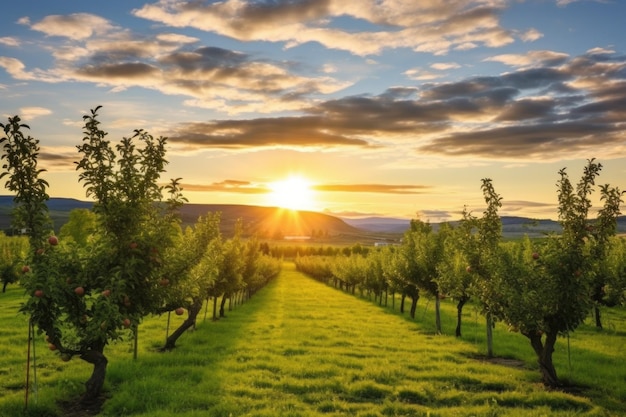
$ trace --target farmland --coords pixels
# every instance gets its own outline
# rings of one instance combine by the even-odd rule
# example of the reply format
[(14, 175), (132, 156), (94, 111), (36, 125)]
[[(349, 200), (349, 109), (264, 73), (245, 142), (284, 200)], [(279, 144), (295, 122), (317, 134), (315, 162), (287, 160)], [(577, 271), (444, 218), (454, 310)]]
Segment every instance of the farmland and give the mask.
[[(244, 304), (235, 308), (219, 321), (199, 321), (197, 330), (187, 335), (173, 352), (158, 353), (165, 336), (166, 316), (149, 317), (139, 328), (139, 357), (133, 361), (130, 340), (114, 343), (107, 350), (110, 363), (105, 388), (106, 400), (100, 414), (104, 416), (429, 416), (589, 416), (624, 415), (626, 375), (622, 350), (626, 328), (625, 310), (605, 310), (607, 324), (601, 333), (585, 322), (569, 339), (559, 338), (554, 359), (570, 389), (547, 391), (540, 382), (533, 354), (522, 336), (497, 324), (495, 336), (496, 361), (484, 360), (484, 320), (475, 308), (466, 308), (464, 339), (453, 338), (454, 304), (442, 302), (444, 335), (435, 335), (431, 302), (422, 298), (414, 321), (398, 313), (389, 301), (387, 308), (316, 282), (295, 271), (292, 264), (286, 263), (280, 276)], [(63, 405), (81, 394), (88, 371), (78, 358), (66, 363), (46, 348), (42, 336), (36, 337), (37, 394), (31, 392), (28, 411), (23, 414), (27, 335), (27, 318), (17, 312), (24, 291), (14, 286), (0, 297), (0, 328), (3, 355), (0, 359), (0, 416), (37, 415), (71, 415)]]

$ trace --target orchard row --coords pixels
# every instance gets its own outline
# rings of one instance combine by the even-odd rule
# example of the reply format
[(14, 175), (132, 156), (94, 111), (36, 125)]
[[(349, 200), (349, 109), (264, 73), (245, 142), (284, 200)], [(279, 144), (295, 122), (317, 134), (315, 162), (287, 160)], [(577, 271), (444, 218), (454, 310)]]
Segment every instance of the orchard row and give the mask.
[(439, 303), (442, 298), (451, 297), (456, 301), (458, 310), (456, 336), (461, 337), (462, 308), (471, 298), (478, 303), (487, 321), (488, 354), (492, 356), (491, 331), (495, 320), (506, 322), (512, 331), (518, 331), (526, 337), (537, 356), (544, 383), (549, 386), (561, 385), (551, 358), (557, 337), (575, 330), (593, 310), (597, 326), (601, 328), (600, 306), (623, 305), (626, 299), (626, 240), (615, 235), (622, 193), (619, 189), (606, 186), (599, 187), (603, 204), (595, 220), (589, 220), (590, 199), (601, 165), (590, 159), (580, 180), (575, 186), (571, 183), (565, 170), (561, 170), (557, 188), (562, 233), (550, 235), (540, 239), (502, 242), (501, 221), (498, 215), (501, 199), (488, 178), (481, 184), (487, 207), (480, 219), (464, 210), (462, 220), (455, 226), (443, 223), (436, 232), (428, 223), (413, 220), (400, 245), (383, 247), (363, 255), (339, 256), (305, 256), (296, 258), (297, 268), (308, 275), (353, 293), (357, 290), (374, 294), (381, 299), (385, 293), (401, 294), (403, 311), (405, 298), (411, 298), (411, 317), (420, 295), (425, 293), (435, 299), (436, 325), (440, 333)]

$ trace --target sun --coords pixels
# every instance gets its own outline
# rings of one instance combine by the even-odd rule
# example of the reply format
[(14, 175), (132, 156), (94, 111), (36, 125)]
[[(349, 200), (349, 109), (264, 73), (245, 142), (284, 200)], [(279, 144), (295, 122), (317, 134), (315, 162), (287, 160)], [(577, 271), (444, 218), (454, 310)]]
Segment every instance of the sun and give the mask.
[(268, 198), (271, 205), (292, 210), (315, 210), (315, 199), (314, 192), (311, 187), (311, 182), (305, 178), (300, 176), (291, 176), (283, 180), (273, 182), (269, 184), (270, 192)]

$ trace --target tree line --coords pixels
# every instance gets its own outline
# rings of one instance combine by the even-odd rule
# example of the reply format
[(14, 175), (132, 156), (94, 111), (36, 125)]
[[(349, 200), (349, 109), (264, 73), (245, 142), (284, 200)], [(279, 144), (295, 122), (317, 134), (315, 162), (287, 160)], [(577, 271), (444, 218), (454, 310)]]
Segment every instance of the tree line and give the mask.
[(502, 204), (502, 197), (496, 192), (491, 179), (483, 179), (481, 187), (487, 208), (479, 218), (464, 208), (461, 220), (454, 226), (444, 222), (435, 233), (430, 224), (417, 219), (411, 221), (400, 245), (377, 248), (361, 255), (305, 256), (296, 258), (296, 265), (299, 270), (317, 279), (352, 293), (359, 292), (372, 294), (381, 302), (389, 294), (400, 294), (401, 300), (400, 311), (405, 312), (405, 299), (410, 299), (410, 316), (414, 317), (418, 300), (424, 294), (435, 300), (435, 318), (437, 332), (441, 333), (440, 300), (449, 296), (456, 302), (457, 314), (456, 337), (462, 337), (462, 310), (468, 301), (475, 300), (486, 320), (487, 338), (487, 355), (493, 356), (492, 331), (495, 321), (505, 322), (511, 331), (519, 332), (527, 338), (537, 358), (543, 382), (549, 387), (561, 385), (552, 358), (557, 337), (573, 331), (592, 313), (597, 327), (602, 329), (601, 308), (623, 305), (626, 300), (626, 240), (615, 235), (623, 192), (606, 184), (599, 186), (601, 206), (595, 219), (588, 219), (592, 204), (590, 198), (596, 189), (595, 183), (603, 165), (592, 159), (588, 161), (581, 178), (576, 184), (572, 183), (565, 169), (560, 170), (557, 183), (558, 213), (563, 232), (536, 239), (525, 238), (506, 242), (502, 240), (502, 226), (498, 211)]

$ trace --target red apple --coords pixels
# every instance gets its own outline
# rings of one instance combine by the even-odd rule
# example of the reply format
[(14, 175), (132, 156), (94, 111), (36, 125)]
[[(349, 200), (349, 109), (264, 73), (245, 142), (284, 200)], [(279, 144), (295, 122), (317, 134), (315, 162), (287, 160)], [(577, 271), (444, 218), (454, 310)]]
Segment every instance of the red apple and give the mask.
[(130, 249), (136, 249), (138, 246), (139, 245), (135, 242), (131, 242), (129, 245)]
[(532, 255), (532, 258), (535, 260), (539, 259), (539, 254), (536, 252), (535, 251)]
[(57, 350), (57, 346), (52, 343), (50, 343), (49, 342), (48, 347), (51, 351), (53, 351)]
[(180, 307), (176, 309), (175, 312), (176, 315), (180, 315), (179, 316), (184, 314), (184, 308)]
[(471, 273), (473, 271), (472, 267), (468, 265), (466, 268), (466, 272)]
[(57, 237), (53, 235), (48, 238), (48, 242), (51, 246), (55, 246), (58, 245), (59, 242)]
[(30, 272), (30, 267), (28, 265), (24, 265), (22, 268), (22, 273), (26, 273)]
[(169, 279), (165, 278), (163, 278), (159, 281), (159, 285), (164, 287), (169, 285), (170, 282)]
[(45, 252), (46, 251), (42, 248), (38, 248), (40, 249), (37, 249), (36, 254), (39, 255), (43, 255)]
[(74, 288), (75, 295), (76, 293), (79, 296), (83, 296), (85, 292), (84, 288), (81, 286)]
[(130, 319), (126, 318), (125, 318), (122, 323), (125, 328), (129, 328), (131, 324), (131, 323)]
[(44, 294), (43, 290), (37, 290), (34, 292), (34, 296), (38, 298), (40, 298), (44, 296)]
[(105, 297), (109, 297), (111, 293), (111, 290), (107, 289), (103, 291), (102, 291), (101, 295)]
[(124, 296), (123, 302), (124, 306), (129, 307), (131, 306), (131, 302), (129, 297), (128, 296)]

